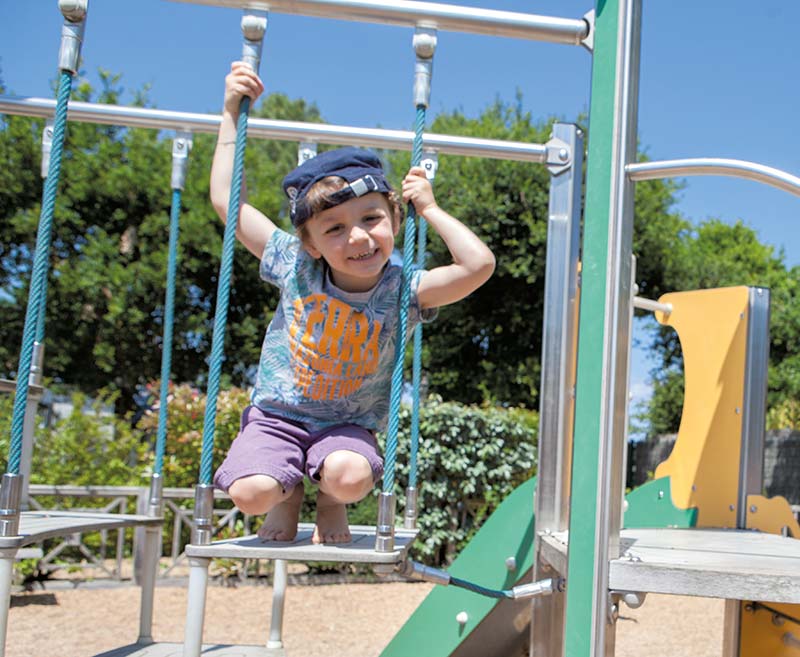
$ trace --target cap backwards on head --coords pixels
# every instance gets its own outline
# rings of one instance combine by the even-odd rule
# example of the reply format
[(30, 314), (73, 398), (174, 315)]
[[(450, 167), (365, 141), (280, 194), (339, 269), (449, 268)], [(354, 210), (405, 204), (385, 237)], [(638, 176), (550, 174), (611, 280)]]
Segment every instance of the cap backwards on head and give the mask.
[(327, 207), (334, 207), (352, 198), (359, 197), (370, 192), (391, 192), (392, 188), (387, 181), (379, 157), (369, 150), (351, 147), (346, 147), (322, 153), (306, 161), (287, 175), (283, 181), (283, 189), (290, 201), (290, 216), (292, 224), (297, 228), (307, 221), (312, 213), (306, 202), (306, 195), (314, 184), (329, 176), (337, 176), (345, 180), (348, 184), (327, 197)]

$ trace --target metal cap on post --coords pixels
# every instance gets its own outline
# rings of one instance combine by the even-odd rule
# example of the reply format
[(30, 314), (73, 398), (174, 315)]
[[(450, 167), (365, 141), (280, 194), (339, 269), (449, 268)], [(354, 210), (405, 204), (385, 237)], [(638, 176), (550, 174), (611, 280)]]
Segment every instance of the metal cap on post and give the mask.
[(2, 484), (0, 487), (0, 536), (4, 537), (17, 536), (19, 533), (20, 505), (23, 477), (19, 474), (5, 473), (2, 478)]
[(194, 527), (192, 533), (192, 544), (197, 545), (206, 545), (210, 544), (213, 533), (213, 485), (209, 484), (198, 484), (195, 489), (194, 510)]
[(433, 57), (437, 43), (437, 33), (435, 28), (417, 27), (412, 42), (416, 56), (414, 79), (414, 107), (422, 106), (426, 108), (429, 106), (433, 61)]
[(76, 75), (80, 57), (80, 53), (85, 27), (88, 8), (88, 0), (59, 0), (59, 8), (65, 19), (62, 29), (62, 37), (59, 54), (59, 69)]
[(248, 64), (257, 73), (259, 69), (263, 44), (263, 39), (267, 25), (267, 12), (262, 10), (246, 9), (245, 8), (241, 23), (241, 27), (244, 38), (242, 61)]
[(178, 132), (176, 136), (173, 140), (172, 155), (172, 164), (171, 189), (176, 189), (183, 190), (185, 183), (188, 164), (188, 157), (193, 145), (192, 136), (192, 132)]

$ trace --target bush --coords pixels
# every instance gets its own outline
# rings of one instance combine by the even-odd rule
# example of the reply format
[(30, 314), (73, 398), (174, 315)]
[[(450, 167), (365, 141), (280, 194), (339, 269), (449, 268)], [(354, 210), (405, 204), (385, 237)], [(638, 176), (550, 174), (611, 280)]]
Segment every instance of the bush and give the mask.
[[(438, 396), (431, 396), (420, 407), (420, 443), (418, 463), (418, 506), (420, 537), (414, 548), (414, 556), (432, 565), (447, 565), (477, 531), (482, 523), (512, 490), (535, 474), (536, 440), (538, 429), (538, 414), (527, 409), (469, 406), (453, 402), (443, 402)], [(397, 466), (396, 491), (401, 511), (405, 503), (405, 492), (401, 488), (408, 481), (409, 466), (408, 460), (411, 409), (404, 407), (401, 411)]]

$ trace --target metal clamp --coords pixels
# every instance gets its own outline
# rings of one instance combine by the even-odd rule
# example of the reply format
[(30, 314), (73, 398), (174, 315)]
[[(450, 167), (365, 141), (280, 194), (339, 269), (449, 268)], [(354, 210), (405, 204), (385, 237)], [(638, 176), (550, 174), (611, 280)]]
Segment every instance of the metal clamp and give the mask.
[(551, 175), (556, 176), (572, 167), (572, 154), (569, 145), (561, 139), (556, 138), (552, 138), (545, 144), (546, 152), (546, 158), (545, 162)]
[(193, 145), (192, 132), (179, 131), (173, 140), (172, 155), (172, 166), (171, 189), (184, 189), (188, 164), (188, 157)]
[(437, 32), (435, 28), (417, 26), (412, 40), (412, 44), (416, 55), (414, 74), (414, 90), (413, 95), (415, 107), (422, 106), (426, 108), (429, 106), (432, 74), (433, 57), (437, 43)]
[(157, 473), (153, 473), (151, 476), (148, 498), (147, 515), (151, 517), (160, 517), (163, 512), (163, 477)]
[(425, 170), (425, 175), (429, 182), (433, 183), (438, 169), (438, 152), (430, 149), (425, 149), (423, 152), (423, 156), (420, 162), (420, 166)]
[(241, 23), (241, 27), (244, 38), (242, 61), (251, 66), (254, 71), (258, 73), (260, 63), (263, 45), (263, 39), (267, 26), (267, 12), (263, 10), (249, 9), (245, 9)]
[(41, 151), (42, 155), (41, 162), (41, 178), (46, 179), (48, 175), (54, 132), (54, 119), (49, 117), (46, 121), (45, 126), (42, 132), (41, 145)]
[(59, 53), (58, 68), (76, 74), (78, 66), (85, 27), (88, 8), (88, 0), (59, 0), (59, 8), (65, 19), (62, 29), (62, 36)]
[(582, 39), (581, 43), (589, 52), (593, 52), (594, 46), (594, 40), (596, 17), (595, 9), (593, 9), (584, 14), (583, 18), (587, 25), (588, 29), (587, 36)]
[(409, 529), (415, 529), (417, 525), (418, 509), (417, 511), (418, 497), (418, 491), (416, 487), (410, 486), (406, 488), (406, 503), (404, 513), (404, 528)]
[(297, 162), (298, 166), (311, 159), (317, 156), (317, 144), (313, 142), (300, 142), (298, 149), (298, 160)]

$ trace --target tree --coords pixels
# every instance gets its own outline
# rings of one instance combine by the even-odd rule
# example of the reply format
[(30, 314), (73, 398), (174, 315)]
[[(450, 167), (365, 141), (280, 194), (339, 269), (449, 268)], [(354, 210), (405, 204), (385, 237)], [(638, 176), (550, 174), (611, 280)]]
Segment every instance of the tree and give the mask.
[[(120, 391), (120, 411), (131, 407), (137, 387), (159, 377), (170, 202), (171, 138), (149, 130), (71, 123), (68, 130), (59, 194), (55, 212), (47, 313), (45, 375), (91, 392), (105, 386)], [(214, 142), (212, 135), (195, 135), (186, 189), (183, 194), (173, 360), (173, 376), (179, 381), (202, 381), (207, 365), (203, 362), (209, 350), (223, 227), (208, 201), (208, 174)], [(40, 208), (39, 143), (42, 121), (8, 116), (0, 128), (0, 153), (4, 158), (0, 196), (0, 311), (0, 369), (4, 376), (15, 375), (27, 294), (31, 257)], [(224, 373), (241, 381), (258, 357), (263, 331), (277, 299), (275, 291), (259, 280), (257, 263), (237, 244), (232, 284)], [(251, 200), (274, 218), (282, 214), (280, 178), (297, 160), (292, 144), (252, 142), (247, 156)], [(281, 95), (270, 95), (255, 114), (293, 120), (320, 121), (319, 111), (301, 100), (293, 101)], [(119, 103), (119, 77), (104, 73), (97, 102)], [(91, 101), (96, 95), (85, 83), (73, 92), (76, 100)]]

